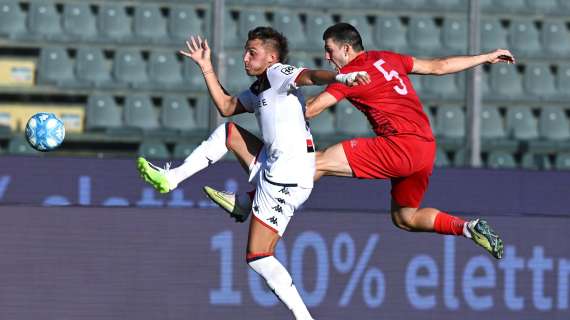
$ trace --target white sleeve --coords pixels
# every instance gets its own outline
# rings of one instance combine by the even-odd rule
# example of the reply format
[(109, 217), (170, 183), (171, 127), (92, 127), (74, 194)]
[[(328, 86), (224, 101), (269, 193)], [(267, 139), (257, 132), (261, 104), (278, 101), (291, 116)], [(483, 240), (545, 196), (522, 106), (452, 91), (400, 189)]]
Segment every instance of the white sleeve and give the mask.
[(255, 106), (254, 95), (249, 89), (242, 92), (238, 95), (238, 99), (239, 101), (249, 113), (253, 113), (255, 109)]
[(297, 88), (295, 81), (301, 72), (307, 68), (298, 68), (294, 66), (277, 63), (270, 67), (267, 71), (267, 75), (272, 87), (277, 89), (278, 93), (287, 93), (292, 88)]

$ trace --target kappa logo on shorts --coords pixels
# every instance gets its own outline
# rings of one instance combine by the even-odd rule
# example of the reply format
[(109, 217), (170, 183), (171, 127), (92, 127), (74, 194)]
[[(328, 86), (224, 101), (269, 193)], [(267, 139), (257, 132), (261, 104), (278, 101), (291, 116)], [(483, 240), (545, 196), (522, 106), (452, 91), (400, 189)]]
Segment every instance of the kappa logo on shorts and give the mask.
[(286, 188), (288, 187), (284, 187), (280, 190), (279, 191), (279, 192), (285, 194), (285, 195), (289, 195), (290, 194), (288, 189)]
[(273, 210), (279, 213), (282, 213), (283, 211), (281, 206), (279, 205), (275, 205), (277, 206), (272, 207)]
[(277, 226), (278, 225), (278, 221), (276, 217), (274, 216), (269, 218), (266, 220), (273, 224)]
[(281, 204), (285, 204), (285, 200), (281, 198), (276, 198), (277, 202), (279, 202)]

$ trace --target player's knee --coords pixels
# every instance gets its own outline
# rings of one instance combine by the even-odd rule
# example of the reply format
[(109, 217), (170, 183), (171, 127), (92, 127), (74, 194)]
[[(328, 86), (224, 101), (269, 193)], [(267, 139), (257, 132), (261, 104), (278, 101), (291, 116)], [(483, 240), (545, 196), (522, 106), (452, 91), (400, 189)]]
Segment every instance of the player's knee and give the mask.
[(400, 210), (396, 210), (398, 211), (392, 211), (391, 217), (393, 222), (395, 226), (403, 230), (410, 231), (412, 230), (414, 226), (413, 215), (408, 212)]
[(235, 133), (236, 129), (236, 125), (234, 122), (230, 121), (224, 123), (226, 131), (226, 147), (230, 150), (232, 150), (234, 139), (231, 138), (235, 136)]

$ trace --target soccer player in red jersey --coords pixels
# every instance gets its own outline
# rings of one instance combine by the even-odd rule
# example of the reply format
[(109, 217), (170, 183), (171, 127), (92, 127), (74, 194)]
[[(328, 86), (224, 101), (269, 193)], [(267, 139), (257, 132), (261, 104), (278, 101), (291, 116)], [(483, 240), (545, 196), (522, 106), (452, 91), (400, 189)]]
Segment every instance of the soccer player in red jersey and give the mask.
[[(484, 63), (515, 62), (514, 58), (508, 50), (499, 49), (486, 54), (429, 59), (423, 59), (388, 51), (365, 51), (358, 31), (351, 24), (339, 23), (328, 28), (323, 35), (326, 60), (333, 64), (339, 73), (347, 73), (353, 71), (366, 71), (370, 77), (371, 83), (353, 88), (331, 83), (322, 93), (308, 101), (305, 116), (310, 119), (345, 98), (365, 114), (375, 133), (375, 137), (348, 139), (317, 153), (315, 181), (324, 175), (352, 177), (363, 179), (390, 179), (392, 186), (391, 193), (392, 199), (391, 214), (394, 224), (403, 230), (419, 232), (436, 232), (441, 234), (464, 236), (470, 238), (499, 260), (503, 254), (503, 242), (485, 220), (477, 219), (468, 222), (435, 208), (419, 208), (427, 188), (435, 160), (436, 144), (427, 116), (407, 74), (443, 75), (462, 71)], [(247, 216), (249, 208), (243, 197), (226, 194), (226, 203), (217, 202), (234, 217)]]

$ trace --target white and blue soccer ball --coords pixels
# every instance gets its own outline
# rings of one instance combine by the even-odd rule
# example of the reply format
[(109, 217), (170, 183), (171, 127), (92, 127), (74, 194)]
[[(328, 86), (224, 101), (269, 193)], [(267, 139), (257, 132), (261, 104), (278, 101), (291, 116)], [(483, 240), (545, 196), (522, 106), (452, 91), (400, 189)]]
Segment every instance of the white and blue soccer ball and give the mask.
[(50, 151), (58, 147), (63, 142), (65, 135), (65, 129), (63, 121), (58, 118), (52, 113), (39, 112), (35, 114), (28, 120), (25, 131), (27, 142), (35, 149), (39, 151)]

